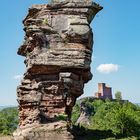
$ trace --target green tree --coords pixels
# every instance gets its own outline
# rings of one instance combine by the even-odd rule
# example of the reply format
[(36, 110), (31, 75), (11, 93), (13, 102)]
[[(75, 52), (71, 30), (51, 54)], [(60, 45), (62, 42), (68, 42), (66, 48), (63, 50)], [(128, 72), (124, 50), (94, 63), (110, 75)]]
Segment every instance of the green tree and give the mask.
[(107, 115), (112, 109), (115, 105), (115, 102), (107, 101), (107, 100), (104, 102), (99, 106), (98, 107), (98, 108), (95, 113), (95, 115), (91, 117), (91, 124), (94, 129), (102, 130), (111, 130), (109, 129), (108, 129), (110, 120), (110, 116), (109, 118)]
[(13, 108), (14, 107), (10, 108), (6, 108), (0, 111), (0, 133), (5, 135), (9, 135), (10, 134), (17, 128), (18, 122), (18, 113), (17, 108)]
[(101, 100), (95, 100), (92, 104), (94, 109), (94, 113), (96, 113), (101, 106), (102, 105), (105, 103)]
[(119, 101), (122, 100), (122, 93), (119, 91), (118, 90), (115, 94), (115, 99)]
[(133, 135), (139, 135), (140, 131), (140, 119), (139, 121), (140, 117), (139, 110), (134, 110), (133, 105), (132, 107), (131, 103), (125, 103), (122, 105), (118, 104), (118, 105), (109, 112), (108, 112), (106, 116), (110, 118), (110, 126), (109, 126), (111, 130), (112, 130), (114, 134), (118, 134), (130, 136)]
[(92, 118), (92, 124), (94, 128), (94, 129), (103, 130), (110, 130), (116, 135), (123, 135), (130, 136), (134, 135), (135, 136), (139, 136), (140, 134), (140, 107), (138, 107), (133, 104), (128, 102), (129, 103), (122, 103), (124, 104), (117, 102), (104, 102), (106, 103), (102, 104), (98, 110)]

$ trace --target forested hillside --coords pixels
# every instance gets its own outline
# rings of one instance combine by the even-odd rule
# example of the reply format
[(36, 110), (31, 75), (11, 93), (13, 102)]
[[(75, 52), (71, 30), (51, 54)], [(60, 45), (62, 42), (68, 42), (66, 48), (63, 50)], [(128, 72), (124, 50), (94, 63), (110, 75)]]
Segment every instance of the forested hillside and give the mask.
[[(127, 101), (111, 101), (107, 99), (108, 100), (94, 100), (91, 98), (85, 98), (78, 102), (75, 106), (73, 112), (72, 119), (73, 123), (77, 125), (78, 127), (87, 130), (87, 135), (90, 132), (94, 135), (90, 136), (99, 139), (103, 139), (111, 137), (112, 139), (116, 139), (123, 138), (135, 140), (140, 139), (140, 107)], [(78, 117), (81, 117), (81, 122), (79, 121)], [(86, 121), (83, 120), (86, 119)]]

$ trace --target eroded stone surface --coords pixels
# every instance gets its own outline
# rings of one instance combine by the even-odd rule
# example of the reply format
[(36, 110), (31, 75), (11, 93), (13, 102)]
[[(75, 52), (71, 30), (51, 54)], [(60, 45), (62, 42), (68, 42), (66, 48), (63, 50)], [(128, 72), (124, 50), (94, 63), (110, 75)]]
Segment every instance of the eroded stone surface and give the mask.
[(27, 127), (31, 127), (35, 125), (47, 124), (49, 123), (58, 122), (61, 116), (66, 117), (67, 124), (70, 124), (70, 120), (72, 109), (75, 103), (77, 97), (83, 94), (84, 83), (88, 82), (92, 77), (90, 70), (91, 57), (92, 51), (93, 39), (93, 35), (90, 23), (98, 11), (103, 8), (89, 0), (77, 0), (61, 1), (55, 0), (50, 4), (38, 5), (34, 5), (30, 8), (27, 16), (23, 22), (24, 26), (25, 36), (24, 42), (18, 50), (18, 54), (26, 57), (25, 62), (27, 70), (21, 83), (17, 90), (17, 93), (19, 105), (20, 129), (27, 130)]
[(67, 131), (66, 127), (66, 122), (62, 121), (58, 121), (60, 122), (54, 122), (46, 124), (32, 126), (28, 128), (24, 129), (17, 129), (14, 133), (13, 135), (15, 140), (70, 140), (74, 139), (74, 137), (71, 133)]

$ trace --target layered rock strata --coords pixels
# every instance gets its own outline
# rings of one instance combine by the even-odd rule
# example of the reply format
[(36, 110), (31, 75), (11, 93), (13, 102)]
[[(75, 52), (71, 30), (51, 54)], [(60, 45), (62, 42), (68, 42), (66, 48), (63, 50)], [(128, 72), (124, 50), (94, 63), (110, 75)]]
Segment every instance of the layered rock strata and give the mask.
[[(14, 134), (16, 139), (29, 139), (36, 140), (35, 135), (32, 135), (32, 137), (28, 138), (28, 133), (33, 131), (33, 134), (38, 128), (42, 127), (46, 129), (45, 133), (48, 134), (47, 131), (51, 125), (51, 123), (54, 130), (60, 123), (63, 129), (66, 123), (66, 128), (70, 126), (70, 120), (71, 116), (72, 108), (75, 104), (76, 98), (83, 94), (84, 84), (88, 82), (92, 77), (90, 70), (91, 56), (92, 55), (93, 37), (92, 28), (91, 30), (90, 24), (96, 13), (103, 8), (90, 0), (65, 0), (61, 1), (55, 0), (50, 4), (38, 5), (34, 5), (30, 8), (27, 16), (23, 22), (24, 26), (25, 36), (24, 42), (18, 50), (18, 54), (26, 57), (25, 64), (27, 68), (20, 86), (18, 87), (17, 92), (19, 107), (19, 128)], [(71, 135), (69, 138), (62, 138), (65, 139), (73, 139)], [(27, 133), (24, 136), (24, 130)], [(47, 138), (47, 140), (51, 140), (51, 138)]]

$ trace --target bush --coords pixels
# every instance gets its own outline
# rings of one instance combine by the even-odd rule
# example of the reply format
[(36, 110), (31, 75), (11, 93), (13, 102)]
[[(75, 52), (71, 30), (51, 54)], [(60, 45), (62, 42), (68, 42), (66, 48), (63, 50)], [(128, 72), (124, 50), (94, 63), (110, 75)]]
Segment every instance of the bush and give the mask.
[(15, 129), (17, 128), (18, 122), (18, 113), (17, 108), (7, 108), (0, 111), (0, 133), (4, 135), (8, 135), (12, 134)]

